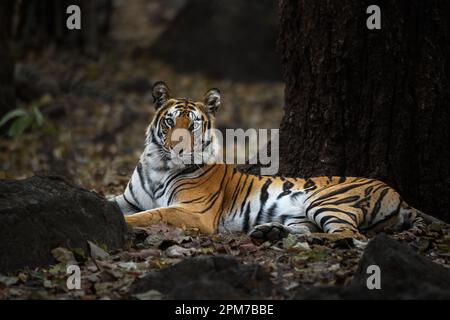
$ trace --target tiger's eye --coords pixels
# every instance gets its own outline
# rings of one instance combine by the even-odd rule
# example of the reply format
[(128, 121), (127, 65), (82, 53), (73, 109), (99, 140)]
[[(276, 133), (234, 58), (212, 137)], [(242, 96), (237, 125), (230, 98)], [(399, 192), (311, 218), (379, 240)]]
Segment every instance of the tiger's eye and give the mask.
[(201, 124), (200, 122), (196, 121), (195, 121), (189, 126), (189, 130), (195, 130), (199, 128)]
[(165, 121), (166, 125), (170, 127), (172, 127), (174, 124), (173, 120), (170, 118), (166, 118)]

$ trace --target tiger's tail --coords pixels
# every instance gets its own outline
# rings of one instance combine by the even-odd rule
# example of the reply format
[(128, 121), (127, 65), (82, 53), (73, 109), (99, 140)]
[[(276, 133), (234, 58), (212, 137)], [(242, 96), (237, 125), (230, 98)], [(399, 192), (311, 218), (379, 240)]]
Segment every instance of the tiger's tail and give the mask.
[(432, 217), (425, 214), (419, 210), (406, 204), (404, 201), (401, 206), (400, 213), (402, 224), (402, 229), (406, 230), (407, 229), (414, 231), (422, 232), (426, 230), (426, 226), (427, 224), (423, 217), (425, 216), (436, 219)]

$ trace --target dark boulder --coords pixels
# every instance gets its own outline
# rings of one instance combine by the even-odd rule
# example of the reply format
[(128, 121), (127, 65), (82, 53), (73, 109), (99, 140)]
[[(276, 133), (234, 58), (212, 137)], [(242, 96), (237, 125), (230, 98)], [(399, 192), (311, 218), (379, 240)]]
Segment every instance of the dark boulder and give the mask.
[(188, 259), (181, 262), (171, 267), (157, 271), (152, 271), (143, 278), (136, 280), (131, 289), (132, 294), (144, 293), (150, 290), (155, 290), (161, 292), (166, 298), (173, 299), (262, 299), (270, 296), (273, 288), (269, 275), (260, 265), (242, 265), (234, 257), (224, 255), (222, 256), (201, 256)]
[[(435, 263), (416, 253), (409, 246), (400, 243), (387, 236), (382, 234), (375, 237), (368, 245), (365, 250), (351, 284), (347, 287), (319, 287), (297, 294), (294, 298), (303, 299), (450, 299), (450, 271), (444, 267)], [(367, 279), (373, 273), (367, 273), (368, 267), (372, 265), (377, 265), (380, 269), (381, 289), (375, 289), (369, 290), (367, 287)]]
[(0, 180), (0, 272), (5, 272), (23, 268), (48, 265), (55, 262), (50, 251), (56, 247), (77, 248), (87, 249), (87, 240), (100, 244), (106, 245), (108, 249), (117, 249), (123, 247), (126, 241), (127, 229), (124, 219), (117, 205), (94, 193), (76, 186), (58, 176), (35, 176), (22, 180)]

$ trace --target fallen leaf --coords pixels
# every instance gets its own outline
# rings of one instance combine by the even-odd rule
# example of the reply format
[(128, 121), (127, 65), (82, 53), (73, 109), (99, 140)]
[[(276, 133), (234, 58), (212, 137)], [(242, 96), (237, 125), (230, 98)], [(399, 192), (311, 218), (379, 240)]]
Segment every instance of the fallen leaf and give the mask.
[(109, 257), (110, 255), (104, 250), (92, 242), (88, 240), (87, 240), (90, 256), (95, 260), (99, 260), (97, 259), (103, 260)]
[(44, 287), (50, 289), (54, 287), (53, 282), (47, 279), (45, 281), (44, 279), (43, 285)]
[(11, 277), (0, 275), (0, 283), (5, 284), (3, 285), (10, 286), (16, 284), (18, 282), (19, 278), (15, 277)]
[(165, 239), (164, 235), (160, 234), (151, 234), (145, 239), (144, 244), (147, 245), (154, 247), (159, 247), (160, 245)]
[(205, 248), (201, 248), (199, 249), (201, 253), (206, 255), (209, 254), (213, 254), (215, 251), (215, 249), (211, 247), (207, 247)]
[(50, 266), (49, 272), (51, 275), (55, 275), (63, 273), (65, 274), (67, 269), (66, 264), (64, 263), (60, 263), (55, 265), (51, 267)]
[(76, 260), (82, 262), (84, 262), (88, 260), (85, 254), (85, 252), (83, 248), (72, 248), (71, 251), (72, 251), (74, 255)]
[(98, 268), (96, 264), (91, 261), (91, 263), (87, 265), (86, 269), (91, 272), (97, 272), (98, 270)]
[(97, 296), (101, 296), (106, 295), (111, 293), (111, 290), (114, 286), (114, 284), (110, 282), (102, 282), (100, 283), (96, 283), (94, 286)]
[(137, 266), (135, 262), (131, 262), (131, 261), (129, 262), (120, 262), (118, 265), (119, 267), (124, 269), (128, 271), (136, 270), (137, 268)]
[(88, 281), (93, 282), (91, 283), (95, 283), (99, 281), (99, 275), (95, 274), (91, 274), (83, 278), (86, 279)]
[(21, 281), (21, 282), (25, 283), (28, 279), (28, 275), (26, 273), (20, 272), (22, 273), (19, 273), (18, 277)]
[(442, 223), (436, 222), (432, 222), (429, 226), (429, 230), (435, 232), (441, 233), (443, 228), (443, 227)]
[(162, 300), (163, 296), (164, 295), (160, 292), (155, 290), (150, 290), (146, 292), (133, 295), (136, 299), (141, 300)]
[(97, 260), (97, 265), (101, 268), (107, 268), (113, 270), (117, 268), (117, 265), (115, 264), (110, 263), (110, 262), (99, 260), (98, 262)]
[(259, 250), (258, 246), (257, 246), (250, 242), (251, 243), (247, 243), (240, 245), (241, 252), (250, 253), (254, 252)]
[(339, 270), (341, 268), (339, 263), (337, 263), (332, 265), (327, 269), (332, 272), (335, 271)]
[(173, 258), (178, 258), (190, 256), (197, 250), (190, 248), (191, 249), (187, 249), (177, 245), (173, 245), (166, 249), (166, 253), (168, 257)]
[(66, 248), (60, 247), (54, 248), (51, 252), (53, 256), (58, 262), (63, 263), (67, 265), (76, 265), (77, 263), (73, 253), (69, 250)]
[(290, 248), (293, 249), (297, 251), (307, 251), (312, 250), (307, 242), (298, 242), (293, 246)]
[(361, 241), (357, 239), (353, 238), (352, 237), (353, 244), (355, 247), (362, 250), (365, 249), (368, 243), (368, 241)]
[(123, 273), (117, 270), (104, 269), (99, 275), (101, 281), (106, 282), (112, 282), (123, 277)]
[(282, 242), (284, 250), (285, 249), (289, 249), (293, 247), (298, 241), (298, 239), (295, 235), (291, 234), (288, 234), (288, 236), (284, 238), (283, 238)]
[(157, 257), (161, 256), (161, 250), (155, 249), (149, 248), (151, 249), (145, 249), (135, 252), (131, 252), (127, 251), (120, 254), (121, 259), (129, 260), (131, 259), (135, 259), (144, 260), (150, 256)]

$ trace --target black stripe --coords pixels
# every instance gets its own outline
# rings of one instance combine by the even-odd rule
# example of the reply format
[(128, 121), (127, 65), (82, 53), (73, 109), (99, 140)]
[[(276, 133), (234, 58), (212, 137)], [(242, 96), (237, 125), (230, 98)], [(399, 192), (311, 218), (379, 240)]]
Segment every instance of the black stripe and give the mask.
[[(235, 190), (232, 196), (232, 200), (233, 199), (231, 207), (229, 208), (230, 212), (231, 212), (234, 207), (237, 198), (239, 194), (239, 192), (241, 188), (240, 182), (242, 178), (243, 174), (241, 172), (240, 175), (237, 185), (238, 186)], [(248, 177), (247, 175), (243, 183), (244, 186)]]
[(208, 211), (214, 204), (219, 196), (222, 191), (223, 193), (223, 184), (228, 170), (228, 166), (225, 166), (225, 171), (224, 173), (218, 189), (217, 192), (215, 192), (213, 196), (211, 196), (209, 200), (206, 201), (211, 203), (211, 204), (199, 213), (204, 213)]
[(284, 214), (277, 217), (278, 222), (284, 225), (286, 221), (286, 220), (291, 219), (295, 216), (288, 214)]
[[(225, 194), (221, 202), (221, 210), (219, 214), (215, 215), (214, 221), (214, 225), (215, 227), (218, 226), (219, 221), (217, 220), (223, 215), (225, 203), (225, 196), (226, 198)], [(232, 169), (231, 176), (231, 177), (227, 179), (227, 181), (223, 190), (225, 191), (223, 192), (227, 192), (228, 188), (228, 185), (233, 178), (236, 173)], [(233, 169), (235, 168), (233, 167), (232, 167)]]
[[(237, 199), (241, 193), (244, 189), (246, 185), (248, 179), (250, 175), (244, 174), (245, 175), (245, 179), (243, 183), (238, 187), (238, 190), (236, 194), (236, 197), (234, 198), (232, 208), (233, 208), (237, 200)], [(236, 208), (236, 209), (233, 213), (231, 217), (231, 219), (235, 219), (234, 218), (237, 214), (239, 210), (239, 208)], [(233, 209), (230, 209), (230, 213), (232, 210)]]
[(369, 186), (367, 189), (366, 187), (365, 194), (366, 197), (369, 196), (369, 195), (372, 191), (373, 190), (373, 186)]
[(379, 190), (383, 188), (389, 187), (387, 185), (382, 182), (378, 183), (380, 184), (377, 184), (375, 189), (371, 191), (373, 192), (371, 193), (375, 193)]
[(202, 196), (197, 198), (195, 198), (187, 201), (183, 201), (180, 203), (184, 204), (187, 204), (199, 201), (200, 200), (204, 197)]
[(136, 168), (138, 173), (139, 178), (142, 188), (147, 195), (151, 198), (152, 198), (152, 195), (146, 188), (142, 171), (142, 166), (140, 162)]
[(244, 207), (253, 185), (253, 180), (252, 180), (248, 188), (245, 196), (242, 202), (240, 213), (240, 217), (242, 215)]
[(362, 211), (362, 220), (361, 220), (359, 225), (361, 226), (365, 224), (368, 211), (367, 208), (362, 205), (362, 203), (367, 203), (369, 199), (368, 199), (366, 195), (366, 197), (361, 199), (354, 204), (353, 207)]
[(302, 220), (302, 221), (291, 222), (286, 225), (289, 226), (294, 225), (311, 224), (315, 226), (315, 224), (310, 221), (309, 220), (309, 219), (302, 217), (292, 217), (289, 219)]
[(312, 179), (307, 179), (305, 183), (303, 188), (309, 190), (305, 190), (306, 193), (310, 191), (315, 190), (317, 187), (314, 182), (314, 181), (310, 180)]
[(134, 188), (132, 184), (132, 180), (130, 180), (128, 184), (128, 188), (132, 197), (132, 200), (137, 204), (139, 204), (139, 202), (136, 197), (134, 193)]
[(266, 222), (268, 223), (273, 221), (273, 217), (276, 216), (277, 206), (276, 202), (275, 204), (274, 202), (268, 209), (266, 212)]
[(242, 230), (245, 232), (248, 232), (250, 225), (250, 203), (248, 203), (244, 215)]
[(370, 180), (363, 183), (357, 184), (351, 184), (337, 190), (327, 193), (324, 195), (314, 200), (309, 206), (306, 210), (306, 214), (307, 214), (309, 210), (319, 205), (321, 201), (326, 200), (334, 196), (342, 194), (351, 190), (362, 186), (373, 182), (373, 180)]
[(339, 184), (344, 183), (346, 181), (346, 177), (345, 176), (341, 176), (338, 181)]
[(300, 191), (292, 193), (291, 197), (290, 195), (291, 199), (292, 199), (296, 200), (297, 196), (298, 198), (299, 196), (304, 194), (304, 193), (303, 191)]
[(264, 206), (267, 201), (269, 197), (268, 189), (272, 181), (269, 177), (264, 184), (261, 189), (260, 200), (260, 209), (257, 215), (255, 223), (257, 225), (259, 225), (264, 211)]
[(347, 225), (351, 226), (353, 229), (357, 229), (356, 225), (351, 223), (351, 222), (341, 219), (334, 217), (332, 217), (323, 223), (322, 224), (322, 230), (324, 230), (326, 225), (330, 223), (344, 224)]
[(351, 196), (349, 197), (343, 198), (339, 200), (332, 202), (328, 202), (320, 204), (324, 206), (336, 205), (347, 204), (351, 202), (353, 202), (359, 200), (360, 197), (358, 196)]
[(295, 185), (293, 183), (289, 181), (285, 181), (283, 184), (282, 189), (283, 187), (283, 192), (278, 195), (277, 199), (279, 199), (284, 196), (288, 195), (293, 191), (289, 190)]
[(325, 207), (327, 208), (320, 208), (314, 212), (312, 219), (314, 221), (318, 224), (316, 225), (320, 225), (320, 220), (318, 223), (316, 220), (317, 216), (322, 213), (325, 212), (333, 212), (342, 213), (347, 215), (351, 217), (355, 222), (355, 224), (357, 220), (355, 214), (354, 214), (350, 212), (346, 211), (336, 208), (331, 208)]
[(379, 212), (381, 207), (381, 203), (383, 199), (389, 191), (390, 187), (386, 187), (381, 193), (375, 204), (374, 208), (372, 212), (372, 216), (369, 224), (371, 224), (373, 220), (374, 221)]
[(125, 194), (123, 194), (123, 198), (130, 207), (134, 210), (138, 212), (140, 211), (144, 211), (141, 209), (137, 206), (132, 203), (126, 198)]
[(325, 231), (324, 230), (323, 226), (331, 219), (334, 217), (332, 216), (325, 216), (320, 220), (320, 224), (319, 225), (321, 229), (321, 230)]
[(396, 209), (378, 221), (366, 227), (361, 229), (362, 232), (366, 232), (387, 221), (398, 215), (399, 212), (401, 207), (402, 201), (400, 201), (399, 204)]
[[(186, 178), (186, 180), (178, 185), (172, 190), (170, 195), (169, 196), (169, 202), (167, 203), (171, 203), (176, 194), (184, 190), (188, 189), (190, 188), (181, 188), (188, 185), (194, 185), (195, 188), (199, 185), (197, 180), (195, 179), (198, 179), (202, 177), (208, 173), (212, 169), (213, 165), (204, 171), (201, 171), (201, 174), (191, 179)], [(196, 172), (197, 170), (201, 170), (201, 167), (192, 166), (196, 168), (195, 169), (195, 170), (190, 169), (190, 171), (184, 171), (178, 174), (174, 174), (169, 180), (164, 183), (164, 188), (163, 188), (161, 196), (164, 194), (171, 183), (173, 181), (177, 178), (183, 179), (183, 175)]]

